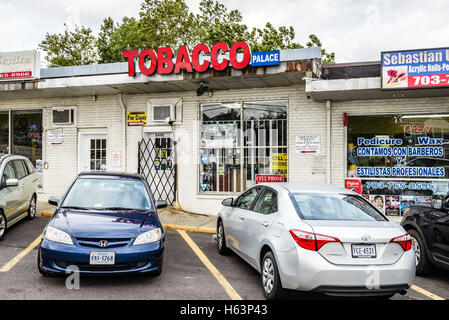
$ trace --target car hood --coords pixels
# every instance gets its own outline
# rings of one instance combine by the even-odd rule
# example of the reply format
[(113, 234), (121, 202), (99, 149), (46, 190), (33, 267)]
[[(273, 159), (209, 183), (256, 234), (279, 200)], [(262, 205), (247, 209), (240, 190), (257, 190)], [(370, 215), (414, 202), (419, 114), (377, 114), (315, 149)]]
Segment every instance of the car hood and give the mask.
[(64, 209), (56, 212), (49, 225), (67, 232), (72, 236), (76, 238), (132, 238), (140, 233), (160, 226), (156, 213), (146, 213), (138, 211), (104, 211), (92, 211), (70, 210)]

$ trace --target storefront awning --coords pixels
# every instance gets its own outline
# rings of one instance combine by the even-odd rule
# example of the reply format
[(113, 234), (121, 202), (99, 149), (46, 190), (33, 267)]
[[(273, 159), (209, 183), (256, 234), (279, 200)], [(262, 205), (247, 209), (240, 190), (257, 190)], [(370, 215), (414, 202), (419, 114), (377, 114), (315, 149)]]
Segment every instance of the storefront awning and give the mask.
[(281, 50), (281, 63), (276, 66), (248, 67), (242, 70), (228, 68), (219, 72), (212, 69), (202, 73), (186, 73), (163, 75), (157, 74), (146, 76), (140, 73), (133, 77), (128, 76), (127, 63), (120, 63), (96, 65), (53, 68), (41, 69), (41, 79), (37, 81), (5, 82), (0, 82), (0, 98), (7, 99), (42, 98), (76, 96), (123, 94), (144, 94), (174, 92), (195, 92), (203, 81), (212, 90), (246, 89), (298, 85), (303, 85), (305, 77), (319, 77), (321, 53), (320, 48), (306, 48), (291, 50)]

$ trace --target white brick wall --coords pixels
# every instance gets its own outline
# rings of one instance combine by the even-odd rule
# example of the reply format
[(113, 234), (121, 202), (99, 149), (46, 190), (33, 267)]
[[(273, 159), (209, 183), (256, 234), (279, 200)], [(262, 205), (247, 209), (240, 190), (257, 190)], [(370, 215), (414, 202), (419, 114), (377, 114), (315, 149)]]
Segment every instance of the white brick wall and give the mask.
[[(220, 102), (273, 100), (286, 99), (288, 103), (288, 175), (289, 181), (312, 183), (326, 183), (326, 104), (307, 99), (303, 86), (286, 87), (215, 91), (212, 97), (205, 95), (198, 98), (194, 92), (182, 93), (124, 95), (123, 99), (128, 111), (146, 110), (148, 99), (181, 97), (183, 101), (183, 121), (181, 125), (176, 125), (174, 134), (177, 141), (178, 179), (178, 203), (186, 211), (207, 214), (217, 214), (221, 201), (229, 195), (198, 195), (198, 141), (199, 137), (198, 128), (199, 105), (203, 102)], [(122, 151), (122, 168), (112, 168), (116, 171), (125, 170), (124, 161), (126, 157), (126, 171), (137, 172), (137, 154), (138, 142), (143, 138), (142, 127), (126, 127), (126, 155), (123, 143), (123, 116), (118, 94), (110, 96), (98, 96), (97, 101), (93, 101), (91, 96), (41, 99), (0, 100), (0, 110), (23, 110), (36, 108), (43, 109), (43, 122), (44, 130), (52, 129), (51, 120), (51, 107), (76, 106), (77, 126), (64, 126), (64, 146), (48, 146), (45, 133), (43, 144), (44, 161), (48, 162), (49, 168), (43, 172), (44, 190), (43, 199), (52, 195), (61, 196), (78, 172), (78, 133), (101, 130), (107, 132), (108, 145), (107, 149), (108, 161), (108, 168), (111, 169), (111, 151)], [(343, 186), (345, 167), (343, 112), (352, 115), (421, 112), (449, 112), (449, 98), (430, 98), (428, 99), (408, 99), (336, 102), (331, 102), (331, 183)], [(321, 139), (321, 148), (319, 156), (295, 154), (295, 137), (299, 135), (318, 135)]]

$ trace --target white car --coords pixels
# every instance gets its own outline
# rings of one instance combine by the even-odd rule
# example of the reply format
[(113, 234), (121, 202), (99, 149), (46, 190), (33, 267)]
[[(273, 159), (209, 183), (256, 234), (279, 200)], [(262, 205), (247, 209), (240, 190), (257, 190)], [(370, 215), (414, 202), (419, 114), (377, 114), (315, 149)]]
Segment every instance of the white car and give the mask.
[(225, 199), (218, 217), (217, 228), (217, 247), (220, 254), (227, 254), (231, 249), (260, 273), (264, 296), (268, 299), (282, 298), (286, 289), (326, 293), (330, 295), (391, 297), (396, 293), (405, 293), (415, 279), (415, 258), (411, 243), (411, 238), (401, 226), (389, 220), (361, 196), (349, 190), (332, 186), (285, 183), (263, 184), (254, 186), (235, 199), (231, 198)]
[(13, 225), (24, 218), (33, 219), (36, 213), (36, 204), (37, 196), (36, 191), (38, 178), (31, 162), (26, 158), (22, 156), (12, 155), (4, 155), (0, 157), (0, 240), (5, 233), (7, 228)]

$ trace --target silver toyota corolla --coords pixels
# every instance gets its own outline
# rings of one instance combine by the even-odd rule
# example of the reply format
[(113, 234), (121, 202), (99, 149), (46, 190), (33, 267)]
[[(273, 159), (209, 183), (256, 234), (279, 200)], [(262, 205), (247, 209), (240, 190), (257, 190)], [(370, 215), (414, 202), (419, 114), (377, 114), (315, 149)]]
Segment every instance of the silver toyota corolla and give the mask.
[(415, 259), (410, 237), (400, 225), (390, 221), (360, 195), (346, 189), (330, 186), (287, 183), (278, 184), (262, 184), (252, 187), (236, 198), (225, 199), (218, 217), (217, 228), (217, 246), (220, 253), (225, 254), (232, 250), (261, 273), (261, 280), (264, 294), (267, 299), (277, 299), (282, 297), (286, 289), (317, 292), (333, 295), (356, 296), (375, 296), (390, 297), (396, 293), (405, 293), (415, 278)]

